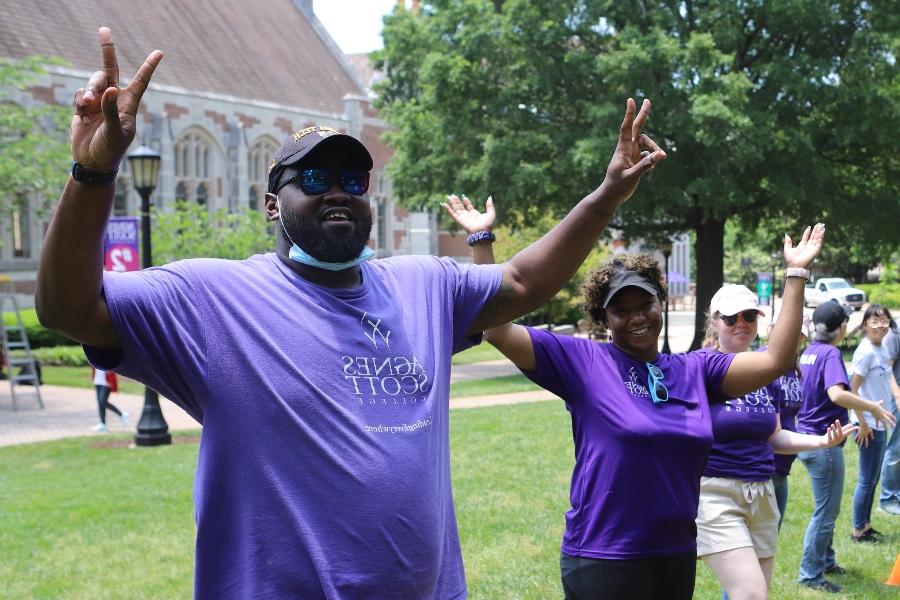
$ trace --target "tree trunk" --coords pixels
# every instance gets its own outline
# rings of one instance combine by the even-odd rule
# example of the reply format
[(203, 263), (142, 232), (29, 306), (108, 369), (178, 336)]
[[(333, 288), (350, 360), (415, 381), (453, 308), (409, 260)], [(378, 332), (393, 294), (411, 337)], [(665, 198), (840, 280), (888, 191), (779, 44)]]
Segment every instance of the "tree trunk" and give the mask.
[(724, 245), (724, 220), (707, 219), (695, 227), (696, 239), (695, 248), (697, 281), (696, 292), (695, 334), (689, 350), (695, 350), (701, 347), (704, 338), (706, 326), (706, 314), (711, 298), (723, 283)]

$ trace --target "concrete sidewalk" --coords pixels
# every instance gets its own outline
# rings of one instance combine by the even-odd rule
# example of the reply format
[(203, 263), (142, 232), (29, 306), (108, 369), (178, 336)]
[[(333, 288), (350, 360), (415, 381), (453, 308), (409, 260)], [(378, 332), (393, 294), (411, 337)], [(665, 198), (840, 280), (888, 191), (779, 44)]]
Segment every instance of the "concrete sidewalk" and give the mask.
[[(99, 421), (95, 390), (48, 385), (40, 386), (45, 409), (40, 409), (31, 387), (16, 386), (18, 411), (12, 411), (12, 404), (7, 381), (0, 381), (0, 446), (6, 446), (88, 435), (97, 436), (105, 435), (89, 430)], [(114, 413), (107, 411), (107, 425), (110, 432), (133, 432), (140, 417), (143, 405), (143, 396), (129, 394), (113, 393), (109, 399), (114, 405), (130, 414), (128, 426), (123, 425)], [(171, 431), (200, 428), (199, 424), (167, 399), (159, 398), (162, 411)]]

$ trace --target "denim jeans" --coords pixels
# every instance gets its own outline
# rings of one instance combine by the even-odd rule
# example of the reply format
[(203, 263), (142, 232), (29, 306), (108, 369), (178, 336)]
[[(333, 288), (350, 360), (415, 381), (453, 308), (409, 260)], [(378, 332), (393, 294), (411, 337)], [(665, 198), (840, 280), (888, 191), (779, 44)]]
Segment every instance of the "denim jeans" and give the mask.
[[(900, 426), (896, 426), (887, 442), (882, 466), (881, 479), (881, 490), (880, 503), (883, 505), (889, 502), (893, 502), (900, 503)], [(893, 414), (900, 422), (900, 411), (895, 403), (893, 410)]]
[(871, 511), (881, 470), (886, 438), (886, 431), (872, 430), (873, 436), (866, 447), (859, 446), (859, 470), (858, 479), (853, 498), (852, 527), (861, 531), (871, 520)]
[(789, 494), (788, 477), (775, 474), (772, 478), (776, 501), (779, 512), (778, 530), (780, 531), (784, 518)]
[(814, 500), (814, 510), (804, 537), (804, 545), (799, 574), (799, 583), (819, 583), (824, 581), (824, 572), (837, 565), (832, 545), (834, 526), (840, 511), (841, 497), (845, 473), (843, 447), (837, 447), (800, 452), (798, 456), (805, 466), (810, 476)]

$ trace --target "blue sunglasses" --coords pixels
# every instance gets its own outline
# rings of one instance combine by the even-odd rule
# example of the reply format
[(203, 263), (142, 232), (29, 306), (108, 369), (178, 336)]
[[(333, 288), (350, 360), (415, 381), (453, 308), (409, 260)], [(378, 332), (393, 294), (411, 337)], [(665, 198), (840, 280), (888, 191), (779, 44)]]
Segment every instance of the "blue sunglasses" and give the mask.
[(336, 181), (340, 183), (342, 189), (349, 194), (360, 195), (368, 192), (370, 173), (366, 171), (346, 170), (336, 170), (321, 168), (303, 168), (280, 184), (275, 190), (276, 194), (285, 186), (298, 180), (302, 191), (308, 195), (319, 195), (328, 192), (333, 186)]
[(669, 393), (667, 388), (663, 382), (664, 378), (663, 372), (656, 366), (648, 362), (645, 363), (648, 370), (648, 389), (651, 395), (652, 400), (655, 405), (662, 403), (667, 402), (669, 398)]

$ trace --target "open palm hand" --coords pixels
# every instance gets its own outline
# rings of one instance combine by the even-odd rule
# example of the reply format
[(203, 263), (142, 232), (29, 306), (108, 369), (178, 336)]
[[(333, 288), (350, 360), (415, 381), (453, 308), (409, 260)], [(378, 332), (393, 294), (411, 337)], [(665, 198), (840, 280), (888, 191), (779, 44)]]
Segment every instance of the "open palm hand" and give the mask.
[(457, 195), (450, 195), (447, 202), (442, 204), (445, 210), (464, 231), (469, 234), (475, 233), (481, 231), (491, 231), (496, 220), (496, 216), (493, 204), (492, 197), (488, 197), (485, 203), (485, 210), (483, 213), (477, 210), (467, 197), (463, 196), (462, 201)]
[(808, 268), (821, 250), (824, 241), (825, 227), (823, 223), (818, 223), (813, 228), (807, 227), (797, 245), (793, 246), (791, 238), (786, 234), (784, 240), (784, 259), (786, 267), (795, 267)]

